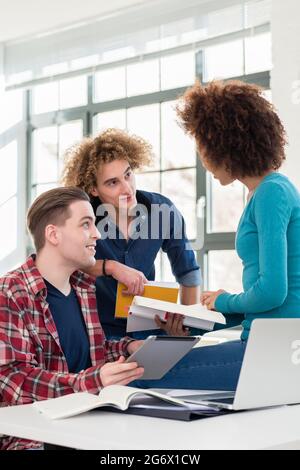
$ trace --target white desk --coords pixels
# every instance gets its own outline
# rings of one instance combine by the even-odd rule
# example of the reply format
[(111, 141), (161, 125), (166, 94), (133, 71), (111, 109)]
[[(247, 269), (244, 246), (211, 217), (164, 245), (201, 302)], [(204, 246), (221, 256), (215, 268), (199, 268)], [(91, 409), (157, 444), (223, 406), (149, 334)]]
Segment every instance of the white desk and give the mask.
[(0, 409), (0, 433), (16, 436), (79, 449), (110, 450), (153, 449), (157, 450), (162, 449), (252, 449), (283, 448), (300, 449), (300, 405), (281, 407), (269, 409), (250, 411), (187, 422), (130, 415), (99, 411), (94, 411), (63, 420), (50, 420), (43, 416), (31, 405), (21, 405)]

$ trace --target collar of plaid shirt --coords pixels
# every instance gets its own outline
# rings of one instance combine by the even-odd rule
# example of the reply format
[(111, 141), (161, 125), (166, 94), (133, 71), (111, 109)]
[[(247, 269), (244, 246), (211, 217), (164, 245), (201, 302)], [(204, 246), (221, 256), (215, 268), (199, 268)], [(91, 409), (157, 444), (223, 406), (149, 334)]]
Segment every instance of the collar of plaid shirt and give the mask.
[[(45, 283), (41, 275), (36, 266), (35, 260), (37, 255), (33, 254), (28, 257), (26, 262), (20, 268), (22, 272), (23, 276), (28, 288), (35, 296), (39, 295), (46, 300), (47, 291)], [(95, 279), (84, 273), (80, 271), (75, 271), (70, 278), (71, 287), (83, 289), (94, 294), (95, 290)]]

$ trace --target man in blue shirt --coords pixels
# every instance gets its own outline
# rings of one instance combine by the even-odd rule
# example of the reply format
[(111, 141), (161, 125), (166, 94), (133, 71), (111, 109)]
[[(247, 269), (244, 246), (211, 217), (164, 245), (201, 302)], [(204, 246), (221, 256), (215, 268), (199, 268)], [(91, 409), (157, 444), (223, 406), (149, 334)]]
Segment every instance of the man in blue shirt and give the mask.
[[(126, 332), (126, 320), (114, 318), (117, 281), (126, 285), (128, 294), (139, 295), (143, 293), (144, 285), (147, 280), (154, 280), (155, 276), (154, 262), (160, 249), (167, 253), (173, 273), (180, 286), (180, 299), (182, 304), (194, 304), (200, 302), (200, 287), (201, 279), (200, 270), (185, 234), (185, 225), (182, 216), (170, 200), (160, 194), (143, 191), (136, 191), (134, 170), (148, 164), (152, 157), (152, 150), (150, 145), (142, 139), (117, 129), (110, 129), (94, 138), (85, 139), (76, 147), (72, 148), (64, 170), (63, 182), (68, 186), (77, 186), (83, 189), (90, 195), (96, 218), (96, 224), (102, 236), (96, 247), (96, 265), (88, 272), (96, 277), (98, 311), (107, 337), (121, 338)], [(185, 335), (189, 333), (183, 326), (181, 316), (170, 315), (166, 324), (157, 319), (157, 325), (169, 334), (176, 335)]]
[[(195, 259), (194, 253), (190, 248), (184, 232), (183, 218), (171, 201), (162, 195), (138, 190), (136, 194), (137, 205), (134, 212), (140, 211), (139, 219), (134, 226), (132, 234), (128, 240), (123, 239), (118, 227), (104, 217), (98, 217), (98, 226), (103, 237), (96, 247), (96, 259), (114, 260), (138, 270), (144, 274), (147, 280), (155, 280), (155, 269), (154, 262), (160, 249), (167, 253), (176, 281), (180, 284), (181, 292), (186, 296), (185, 303), (195, 303), (200, 300), (195, 297), (194, 286), (200, 286), (200, 271)], [(96, 281), (98, 305), (102, 323), (110, 335), (121, 337), (125, 335), (126, 329), (126, 320), (114, 318), (115, 303), (117, 282), (113, 277), (105, 276), (99, 276)], [(101, 209), (100, 202), (96, 197), (93, 203), (96, 215)], [(162, 217), (168, 222), (166, 230), (163, 229)], [(176, 329), (179, 334), (184, 331), (182, 327)], [(171, 232), (166, 235), (165, 230)], [(114, 237), (115, 228), (117, 237)]]

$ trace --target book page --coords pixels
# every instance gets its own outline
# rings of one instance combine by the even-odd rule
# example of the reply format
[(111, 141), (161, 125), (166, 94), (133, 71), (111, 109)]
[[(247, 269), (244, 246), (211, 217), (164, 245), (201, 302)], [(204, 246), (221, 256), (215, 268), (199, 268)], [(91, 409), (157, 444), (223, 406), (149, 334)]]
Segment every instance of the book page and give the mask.
[(47, 400), (40, 401), (34, 402), (32, 406), (36, 408), (40, 412), (44, 414), (48, 417), (52, 419), (59, 419), (68, 417), (76, 415), (90, 410), (97, 407), (99, 402), (99, 395), (96, 395), (85, 392), (79, 392), (77, 393), (73, 393), (60, 397)]
[(130, 402), (134, 397), (138, 396), (142, 399), (150, 396), (179, 405), (184, 405), (184, 402), (182, 400), (162, 394), (158, 392), (148, 389), (141, 389), (128, 386), (116, 385), (111, 385), (103, 388), (100, 394), (100, 401), (103, 406), (108, 405), (116, 406), (118, 408), (125, 411), (128, 407)]
[(113, 406), (121, 410), (126, 410), (128, 407), (131, 399), (137, 396), (143, 397), (148, 396), (152, 396), (172, 403), (175, 405), (185, 405), (182, 400), (172, 397), (150, 390), (136, 388), (120, 385), (112, 385), (103, 388), (98, 396), (96, 395), (85, 392), (72, 393), (64, 396), (42, 401), (37, 401), (31, 405), (50, 419), (60, 419), (70, 417), (99, 407), (108, 406)]
[[(129, 315), (127, 320), (126, 331), (129, 333), (133, 331), (142, 331), (155, 329), (159, 329), (155, 322), (155, 317), (157, 314), (164, 323), (166, 320), (166, 311), (132, 304), (130, 308)], [(212, 330), (214, 326), (214, 321), (203, 320), (199, 315), (191, 317), (190, 315), (184, 315), (183, 325), (185, 326), (192, 327), (200, 329), (208, 330)]]
[(133, 301), (133, 305), (138, 306), (145, 307), (158, 310), (172, 313), (176, 313), (191, 317), (191, 318), (207, 320), (207, 321), (216, 322), (224, 324), (226, 323), (225, 317), (219, 312), (209, 310), (201, 304), (187, 305), (183, 305), (170, 302), (147, 298), (139, 296), (135, 296)]
[[(178, 405), (174, 405), (173, 403), (160, 400), (154, 397), (149, 397), (149, 396), (144, 399), (138, 397), (133, 399), (130, 404), (130, 408), (136, 408), (145, 409), (152, 410), (150, 409), (157, 410), (167, 410), (176, 412), (179, 408), (178, 409)], [(206, 405), (199, 403), (192, 403), (187, 401), (183, 401), (183, 407), (191, 411), (199, 411), (203, 412), (203, 415), (208, 414), (214, 413), (219, 414), (220, 409), (216, 407)]]

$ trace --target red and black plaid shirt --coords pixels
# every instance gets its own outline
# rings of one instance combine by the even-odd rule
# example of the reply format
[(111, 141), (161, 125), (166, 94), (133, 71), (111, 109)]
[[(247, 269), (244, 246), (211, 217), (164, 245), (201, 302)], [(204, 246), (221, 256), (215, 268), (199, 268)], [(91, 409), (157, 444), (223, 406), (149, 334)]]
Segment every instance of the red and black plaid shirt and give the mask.
[[(94, 280), (82, 272), (75, 272), (71, 277), (70, 282), (76, 293), (79, 300), (90, 344), (91, 367), (78, 373), (69, 373), (66, 359), (61, 347), (56, 327), (46, 299), (47, 292), (45, 283), (35, 264), (35, 257), (31, 255), (22, 266), (6, 275), (0, 279), (0, 406), (6, 406), (26, 404), (39, 400), (43, 400), (81, 391), (86, 391), (97, 394), (102, 386), (100, 378), (100, 369), (104, 363), (117, 360), (122, 355), (128, 356), (127, 347), (131, 340), (127, 338), (117, 341), (107, 341), (99, 321), (96, 302)], [(9, 450), (36, 447), (40, 445), (36, 442), (5, 436), (0, 441), (0, 448)]]

